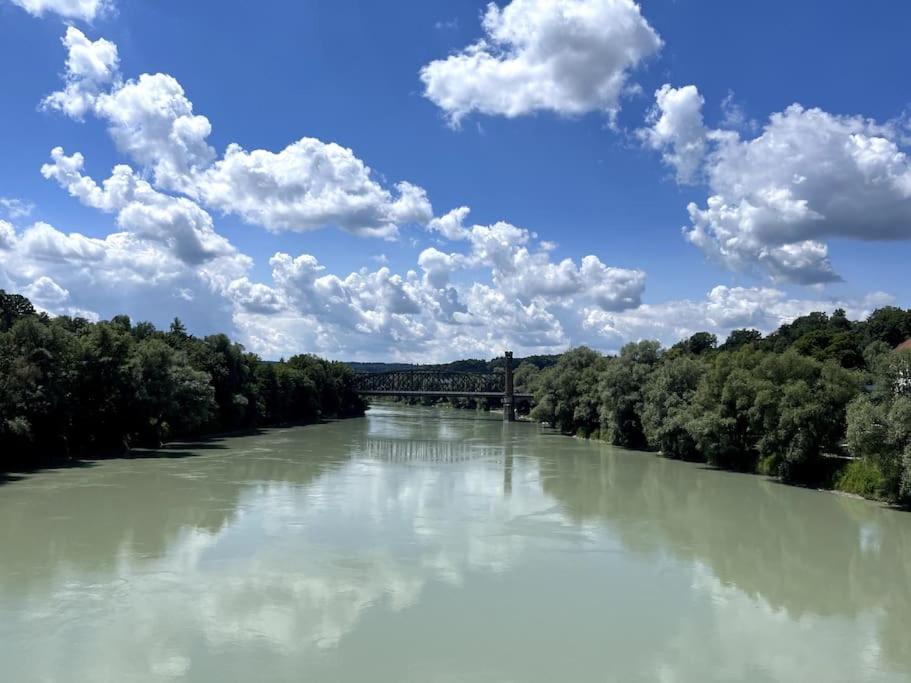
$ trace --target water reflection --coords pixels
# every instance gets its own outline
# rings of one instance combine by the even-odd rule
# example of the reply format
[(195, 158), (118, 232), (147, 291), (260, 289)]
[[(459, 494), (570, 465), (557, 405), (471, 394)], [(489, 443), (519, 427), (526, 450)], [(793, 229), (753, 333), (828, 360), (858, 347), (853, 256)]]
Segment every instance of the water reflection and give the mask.
[(848, 500), (550, 435), (532, 426), (410, 408), (381, 408), (367, 418), (217, 442), (192, 457), (109, 462), (90, 469), (44, 473), (0, 488), (0, 659), (15, 680), (518, 680), (907, 680), (911, 667), (911, 516)]
[(785, 486), (773, 481), (723, 472), (706, 472), (698, 466), (645, 456), (630, 467), (629, 454), (581, 452), (571, 456), (542, 461), (542, 488), (560, 501), (569, 516), (580, 523), (596, 520), (607, 524), (630, 551), (649, 557), (663, 552), (701, 568), (700, 584), (716, 586), (719, 592), (732, 588), (772, 611), (782, 611), (792, 622), (815, 616), (854, 619), (863, 614), (881, 615), (878, 645), (886, 656), (906, 671), (911, 670), (911, 530), (909, 514), (851, 499)]

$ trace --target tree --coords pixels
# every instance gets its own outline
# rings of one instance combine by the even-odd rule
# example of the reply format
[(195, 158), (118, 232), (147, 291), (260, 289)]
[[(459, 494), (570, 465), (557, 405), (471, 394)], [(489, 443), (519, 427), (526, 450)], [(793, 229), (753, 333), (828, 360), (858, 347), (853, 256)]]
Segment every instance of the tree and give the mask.
[(717, 339), (716, 335), (706, 332), (698, 332), (676, 344), (671, 348), (678, 350), (694, 355), (701, 355), (714, 350), (717, 346)]
[(720, 348), (724, 351), (733, 351), (738, 349), (743, 346), (754, 344), (762, 340), (762, 333), (754, 329), (738, 329), (732, 331)]
[(818, 460), (824, 452), (837, 452), (844, 436), (846, 408), (859, 389), (859, 377), (833, 362), (822, 363), (789, 351), (783, 354), (770, 356), (764, 359), (757, 374), (760, 387), (750, 414), (755, 423), (753, 429), (759, 437), (756, 443), (757, 450), (764, 463), (764, 469), (788, 481), (810, 481), (818, 470)]
[(182, 322), (178, 317), (175, 317), (171, 323), (169, 329), (168, 337), (172, 345), (180, 345), (189, 338), (186, 328)]
[(642, 428), (648, 445), (669, 456), (695, 460), (699, 455), (695, 441), (686, 427), (690, 417), (690, 405), (700, 380), (706, 371), (706, 364), (702, 359), (687, 355), (667, 358), (651, 375), (643, 388), (643, 405), (641, 411)]
[(911, 385), (906, 385), (903, 378), (911, 376), (911, 351), (904, 351), (880, 358), (875, 371), (875, 385), (873, 391), (855, 398), (850, 405), (847, 414), (847, 446), (850, 453), (856, 457), (865, 459), (873, 464), (882, 475), (882, 497), (898, 502), (911, 503)]
[(572, 434), (579, 433), (584, 436), (597, 436), (600, 422), (599, 411), (599, 385), (600, 377), (609, 362), (603, 355), (586, 347), (579, 347), (564, 353), (557, 364), (541, 371), (536, 384), (537, 405), (532, 412), (532, 418), (548, 423), (566, 433)]
[(911, 311), (905, 311), (898, 307), (888, 306), (876, 310), (866, 319), (864, 326), (865, 340), (867, 344), (877, 341), (881, 341), (894, 348), (911, 337)]
[(599, 385), (600, 395), (599, 412), (602, 438), (613, 444), (632, 448), (645, 447), (646, 440), (641, 421), (643, 406), (643, 397), (642, 390), (661, 358), (660, 344), (655, 341), (643, 341), (628, 344), (622, 348), (619, 356), (610, 362), (601, 377)]
[(130, 360), (129, 367), (137, 390), (135, 406), (131, 412), (135, 431), (147, 442), (158, 445), (174, 433), (190, 433), (208, 422), (215, 407), (213, 388), (206, 373), (191, 369), (184, 353), (176, 351), (159, 339), (149, 339), (138, 343)]
[(733, 353), (722, 352), (714, 357), (693, 396), (686, 428), (693, 439), (699, 452), (703, 454), (707, 461), (716, 466), (748, 471), (754, 470), (758, 459), (755, 442), (747, 412), (754, 401), (756, 391), (753, 375), (763, 357), (763, 353), (749, 346), (745, 346)]
[(4, 332), (11, 329), (14, 323), (22, 318), (35, 315), (35, 310), (32, 304), (26, 297), (16, 294), (7, 294), (4, 290), (0, 289), (0, 332)]

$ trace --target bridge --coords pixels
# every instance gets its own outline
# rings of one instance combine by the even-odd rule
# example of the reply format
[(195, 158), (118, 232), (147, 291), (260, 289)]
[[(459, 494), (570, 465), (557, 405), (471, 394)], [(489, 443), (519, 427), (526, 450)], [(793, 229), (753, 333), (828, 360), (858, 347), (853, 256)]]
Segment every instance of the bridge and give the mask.
[(378, 373), (362, 373), (355, 376), (355, 383), (359, 394), (367, 396), (422, 397), (449, 398), (489, 398), (502, 400), (504, 412), (504, 421), (515, 421), (515, 402), (524, 400), (531, 402), (533, 395), (526, 393), (518, 393), (514, 391), (512, 360), (514, 354), (508, 350), (505, 354), (505, 367), (503, 373), (479, 373), (429, 370), (397, 371)]

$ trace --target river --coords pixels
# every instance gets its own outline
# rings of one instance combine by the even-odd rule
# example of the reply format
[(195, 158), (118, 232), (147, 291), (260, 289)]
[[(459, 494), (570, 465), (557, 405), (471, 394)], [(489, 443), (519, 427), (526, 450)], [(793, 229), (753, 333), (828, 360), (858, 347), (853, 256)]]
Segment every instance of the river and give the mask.
[(35, 473), (0, 484), (0, 678), (4, 681), (287, 681), (350, 682), (767, 681), (911, 681), (911, 514), (856, 500), (560, 436), (530, 423), (505, 424), (496, 417), (467, 411), (381, 406), (356, 419), (174, 446), (160, 453)]

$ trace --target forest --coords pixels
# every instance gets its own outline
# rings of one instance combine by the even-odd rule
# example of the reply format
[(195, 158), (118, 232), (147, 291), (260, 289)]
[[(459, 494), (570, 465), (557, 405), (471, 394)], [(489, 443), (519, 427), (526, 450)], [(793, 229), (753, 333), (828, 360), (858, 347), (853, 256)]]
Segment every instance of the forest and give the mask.
[(911, 336), (911, 310), (889, 307), (876, 310), (864, 321), (849, 321), (842, 309), (830, 315), (817, 312), (798, 318), (766, 336), (752, 329), (734, 330), (721, 345), (712, 333), (699, 332), (665, 350), (657, 341), (630, 342), (614, 357), (581, 346), (564, 353), (556, 364), (542, 369), (524, 362), (516, 369), (516, 386), (536, 395), (532, 417), (567, 434), (601, 439), (617, 446), (658, 451), (668, 457), (704, 462), (716, 467), (772, 475), (787, 483), (832, 488), (904, 505), (911, 503), (911, 349), (895, 350)]
[(36, 311), (28, 298), (0, 290), (0, 469), (34, 465), (47, 458), (73, 458), (123, 452), (138, 446), (156, 447), (170, 438), (248, 429), (262, 426), (361, 415), (367, 406), (354, 389), (354, 375), (346, 365), (301, 354), (279, 362), (265, 362), (222, 334), (198, 338), (188, 334), (182, 322), (175, 318), (168, 331), (157, 330), (150, 322), (134, 323), (124, 314), (100, 323), (66, 316), (52, 317)]

